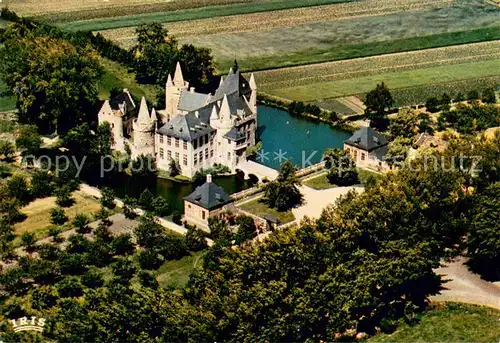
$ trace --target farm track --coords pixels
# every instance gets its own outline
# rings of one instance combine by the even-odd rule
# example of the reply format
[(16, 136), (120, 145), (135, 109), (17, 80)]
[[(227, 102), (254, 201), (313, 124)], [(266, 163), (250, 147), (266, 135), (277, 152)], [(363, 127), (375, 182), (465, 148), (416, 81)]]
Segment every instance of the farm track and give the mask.
[[(246, 32), (267, 30), (279, 28), (288, 28), (315, 22), (330, 21), (351, 18), (359, 18), (385, 15), (409, 11), (416, 11), (435, 8), (442, 8), (452, 5), (456, 0), (361, 0), (361, 1), (292, 9), (263, 12), (189, 21), (173, 22), (165, 24), (171, 34), (179, 38), (203, 35)], [(98, 31), (108, 38), (125, 47), (129, 47), (135, 43), (135, 26), (116, 29)]]
[(256, 72), (255, 76), (262, 90), (270, 90), (345, 79), (354, 78), (362, 76), (432, 67), (436, 66), (458, 64), (477, 61), (482, 61), (500, 58), (500, 41), (496, 41), (470, 44), (440, 48), (429, 49), (410, 52), (398, 53), (316, 64), (265, 71)]

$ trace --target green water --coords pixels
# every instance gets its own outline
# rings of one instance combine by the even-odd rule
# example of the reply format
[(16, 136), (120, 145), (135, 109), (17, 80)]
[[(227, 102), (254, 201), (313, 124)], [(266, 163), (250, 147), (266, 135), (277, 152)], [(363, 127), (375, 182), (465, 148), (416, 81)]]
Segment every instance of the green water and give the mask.
[[(303, 117), (295, 117), (284, 111), (260, 105), (258, 109), (259, 132), (263, 145), (263, 153), (268, 152), (267, 159), (263, 159), (262, 163), (278, 170), (280, 163), (276, 154), (281, 148), (285, 158), (291, 158), (294, 163), (301, 166), (303, 153), (305, 161), (309, 160), (313, 164), (320, 161), (323, 151), (327, 148), (343, 147), (343, 142), (350, 134), (333, 128), (327, 124), (310, 120)], [(174, 210), (183, 211), (183, 198), (192, 192), (199, 184), (181, 183), (159, 178), (154, 184), (148, 185), (141, 181), (123, 175), (120, 179), (114, 180), (117, 195), (122, 197), (126, 195), (138, 197), (145, 188), (149, 188), (153, 194), (160, 195), (166, 199)], [(229, 195), (251, 187), (253, 183), (237, 175), (215, 177), (214, 182), (225, 189)]]
[(336, 129), (323, 122), (303, 117), (293, 116), (282, 110), (264, 106), (259, 106), (258, 111), (258, 117), (259, 133), (263, 145), (261, 153), (257, 158), (257, 161), (277, 170), (281, 163), (286, 159), (291, 158), (292, 162), (301, 168), (309, 166), (309, 162), (313, 164), (320, 162), (323, 152), (328, 148), (342, 148), (344, 140), (350, 137), (350, 133)]

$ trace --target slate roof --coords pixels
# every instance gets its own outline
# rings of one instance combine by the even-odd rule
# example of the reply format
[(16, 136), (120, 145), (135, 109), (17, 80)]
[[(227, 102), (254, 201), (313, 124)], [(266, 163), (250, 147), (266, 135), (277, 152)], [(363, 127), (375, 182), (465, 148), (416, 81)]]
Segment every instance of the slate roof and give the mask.
[(221, 100), (225, 93), (229, 98), (229, 95), (236, 93), (237, 96), (244, 95), (248, 95), (251, 91), (249, 83), (241, 74), (239, 70), (234, 73), (231, 73), (227, 75), (223, 82), (216, 91), (213, 100)]
[(180, 96), (178, 108), (184, 111), (192, 111), (200, 108), (205, 106), (210, 98), (210, 95), (201, 93), (192, 92), (185, 90), (183, 90)]
[(344, 141), (344, 143), (370, 152), (374, 150), (387, 145), (388, 143), (387, 139), (381, 134), (372, 128), (370, 127), (364, 127), (357, 131), (348, 139)]
[(182, 139), (188, 141), (192, 141), (198, 138), (214, 131), (206, 122), (202, 122), (194, 113), (189, 113), (185, 115), (179, 115), (171, 119), (168, 123), (164, 125), (156, 131), (162, 134)]
[(231, 201), (229, 195), (225, 192), (223, 188), (212, 182), (207, 182), (201, 186), (197, 187), (194, 192), (184, 198), (185, 200), (200, 206), (206, 209), (211, 210), (216, 209), (223, 206)]
[(244, 139), (246, 134), (239, 131), (234, 127), (232, 127), (230, 131), (227, 132), (224, 136), (224, 137), (229, 139), (234, 140)]
[(113, 110), (118, 110), (120, 109), (119, 105), (120, 105), (124, 102), (126, 103), (127, 111), (127, 112), (131, 111), (136, 108), (132, 100), (127, 92), (122, 92), (122, 93), (118, 95), (114, 98), (109, 101), (110, 105)]

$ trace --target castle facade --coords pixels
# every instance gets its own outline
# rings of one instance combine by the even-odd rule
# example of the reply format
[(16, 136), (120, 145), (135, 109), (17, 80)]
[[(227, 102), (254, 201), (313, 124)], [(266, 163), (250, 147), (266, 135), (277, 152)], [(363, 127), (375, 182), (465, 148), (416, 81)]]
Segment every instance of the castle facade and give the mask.
[(246, 148), (256, 144), (257, 118), (257, 88), (253, 73), (248, 82), (241, 74), (239, 70), (231, 70), (225, 79), (221, 79), (220, 85), (214, 94), (197, 93), (184, 79), (179, 62), (172, 78), (169, 74), (165, 90), (165, 100), (166, 108), (162, 110), (149, 109), (143, 97), (138, 108), (128, 90), (110, 100), (105, 101), (98, 114), (99, 123), (109, 122), (114, 140), (112, 149), (124, 153), (129, 149), (133, 158), (142, 155), (154, 155), (158, 168), (169, 171), (171, 160), (175, 161), (182, 175), (192, 178), (198, 170), (210, 168), (215, 164), (222, 164), (234, 171), (239, 162), (246, 158)]

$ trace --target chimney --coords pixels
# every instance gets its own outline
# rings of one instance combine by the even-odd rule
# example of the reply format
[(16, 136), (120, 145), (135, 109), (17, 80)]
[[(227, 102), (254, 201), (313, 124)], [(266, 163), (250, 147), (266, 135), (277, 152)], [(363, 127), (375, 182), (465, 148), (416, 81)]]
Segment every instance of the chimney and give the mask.
[(129, 91), (128, 88), (124, 88), (123, 91), (125, 93)]
[(206, 178), (206, 182), (208, 183), (212, 183), (212, 176), (211, 174), (207, 174)]
[(199, 111), (196, 110), (195, 113), (196, 118), (200, 119), (199, 118)]
[(193, 93), (195, 92), (195, 87), (190, 87), (190, 92)]

